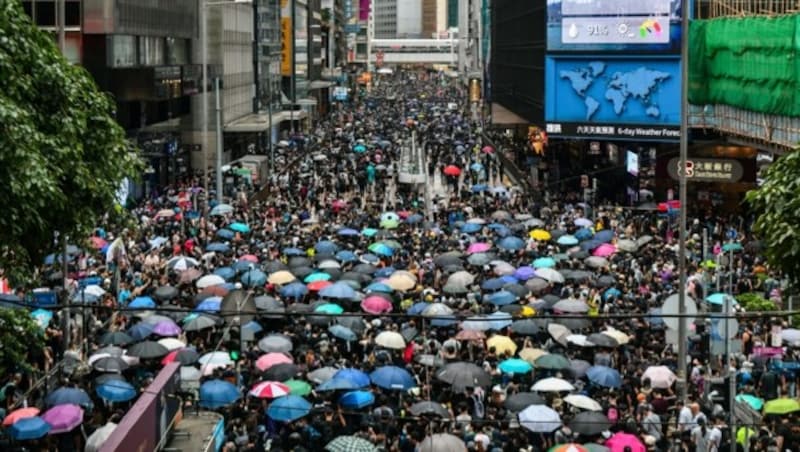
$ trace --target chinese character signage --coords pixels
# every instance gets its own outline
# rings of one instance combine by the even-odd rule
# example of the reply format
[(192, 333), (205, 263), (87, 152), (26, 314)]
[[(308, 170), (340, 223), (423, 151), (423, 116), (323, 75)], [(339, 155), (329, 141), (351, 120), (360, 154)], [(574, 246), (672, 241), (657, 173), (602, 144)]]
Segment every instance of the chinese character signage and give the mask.
[[(729, 159), (697, 158), (692, 158), (686, 161), (685, 168), (687, 180), (701, 182), (739, 182), (743, 177), (744, 173), (744, 169), (740, 161)], [(670, 160), (667, 167), (669, 176), (678, 181), (681, 169), (680, 159), (676, 157)]]
[(281, 74), (284, 76), (292, 76), (292, 54), (294, 45), (293, 41), (292, 26), (292, 5), (290, 0), (281, 0)]

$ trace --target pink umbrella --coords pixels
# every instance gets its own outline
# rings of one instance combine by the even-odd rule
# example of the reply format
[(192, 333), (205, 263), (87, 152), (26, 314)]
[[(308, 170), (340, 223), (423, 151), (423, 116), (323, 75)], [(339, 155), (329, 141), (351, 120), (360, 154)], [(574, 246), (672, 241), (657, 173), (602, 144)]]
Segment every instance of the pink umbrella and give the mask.
[(491, 245), (487, 243), (481, 242), (477, 242), (479, 243), (474, 243), (469, 246), (467, 250), (467, 254), (472, 254), (485, 252), (491, 249)]
[(617, 251), (615, 246), (611, 244), (602, 244), (594, 250), (593, 254), (594, 256), (607, 258), (613, 254)]
[(489, 154), (493, 153), (494, 151), (494, 149), (490, 146), (487, 145), (482, 148), (482, 152)]
[(333, 208), (340, 209), (344, 208), (347, 206), (347, 202), (343, 200), (340, 199), (338, 200), (333, 201), (332, 206)]
[(609, 439), (607, 441), (605, 445), (609, 448), (611, 452), (624, 452), (626, 447), (630, 447), (631, 452), (646, 452), (646, 448), (642, 443), (637, 436), (630, 434), (619, 432), (614, 435)]
[(94, 248), (99, 249), (101, 249), (108, 245), (107, 241), (100, 237), (94, 236), (90, 238), (90, 240)]
[(238, 259), (241, 261), (245, 261), (254, 263), (258, 263), (259, 260), (257, 256), (251, 254), (247, 254), (242, 256)]
[(32, 407), (25, 408), (21, 408), (13, 411), (6, 416), (3, 420), (2, 425), (6, 427), (12, 425), (17, 421), (21, 419), (37, 416), (40, 411), (38, 408)]
[(50, 409), (41, 416), (43, 420), (52, 426), (49, 434), (54, 434), (70, 432), (83, 422), (84, 411), (80, 406), (72, 404), (56, 405)]
[(253, 386), (249, 393), (249, 394), (258, 398), (267, 398), (271, 399), (285, 396), (290, 393), (290, 388), (283, 383), (271, 381), (263, 381)]
[(378, 296), (370, 296), (361, 301), (361, 306), (364, 311), (368, 313), (377, 315), (387, 313), (392, 311), (392, 305), (389, 301), (382, 297)]
[(258, 358), (255, 364), (259, 370), (264, 371), (276, 365), (281, 364), (292, 364), (293, 362), (291, 358), (281, 353), (268, 353)]

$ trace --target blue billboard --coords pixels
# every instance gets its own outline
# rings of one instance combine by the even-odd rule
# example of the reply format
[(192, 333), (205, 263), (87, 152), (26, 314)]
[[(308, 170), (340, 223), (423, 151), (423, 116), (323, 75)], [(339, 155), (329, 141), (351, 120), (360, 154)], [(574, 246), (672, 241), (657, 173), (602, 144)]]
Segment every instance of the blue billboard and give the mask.
[(680, 139), (681, 90), (680, 60), (676, 58), (604, 56), (589, 56), (561, 57), (547, 56), (545, 68), (545, 106), (546, 131), (553, 136), (591, 138), (628, 139), (669, 141)]
[(547, 48), (549, 52), (631, 52), (655, 54), (680, 52), (682, 36), (681, 21), (681, 0), (547, 0)]

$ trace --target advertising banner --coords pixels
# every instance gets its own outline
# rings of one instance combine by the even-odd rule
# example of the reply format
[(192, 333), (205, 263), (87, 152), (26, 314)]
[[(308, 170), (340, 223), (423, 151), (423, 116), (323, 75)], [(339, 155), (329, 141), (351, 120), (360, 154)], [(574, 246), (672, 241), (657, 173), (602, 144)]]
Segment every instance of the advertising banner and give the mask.
[(368, 20), (370, 12), (371, 6), (371, 0), (359, 0), (359, 20), (364, 21)]
[(546, 133), (555, 137), (571, 137), (670, 141), (677, 141), (680, 137), (680, 60), (676, 58), (598, 56), (564, 57), (547, 56), (546, 61), (545, 77), (546, 83), (545, 104)]
[(548, 0), (547, 5), (548, 52), (636, 52), (656, 54), (667, 53), (680, 53), (682, 35), (680, 0)]
[(292, 12), (291, 7), (291, 2), (288, 0), (281, 0), (281, 41), (282, 45), (281, 54), (281, 72), (282, 76), (292, 76), (292, 55), (294, 44), (292, 38), (292, 20), (291, 16)]

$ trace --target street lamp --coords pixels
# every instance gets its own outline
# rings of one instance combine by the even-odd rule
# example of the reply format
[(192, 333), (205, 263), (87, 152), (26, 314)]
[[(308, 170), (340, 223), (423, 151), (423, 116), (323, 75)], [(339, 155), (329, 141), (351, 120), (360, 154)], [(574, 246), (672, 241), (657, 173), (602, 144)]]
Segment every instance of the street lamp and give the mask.
[[(200, 17), (201, 58), (202, 70), (203, 101), (202, 110), (203, 119), (202, 120), (204, 171), (204, 187), (207, 197), (206, 202), (208, 202), (209, 190), (208, 183), (209, 185), (208, 163), (209, 157), (208, 151), (209, 147), (208, 142), (208, 130), (209, 100), (207, 96), (209, 87), (208, 78), (208, 42), (207, 19), (207, 8), (215, 6), (224, 6), (238, 4), (252, 4), (252, 0), (230, 0), (206, 2), (201, 0)], [(217, 138), (216, 161), (216, 186), (218, 201), (222, 203), (222, 174), (221, 170), (222, 152), (222, 138), (220, 134), (222, 133), (220, 121), (218, 118), (217, 123)], [(217, 98), (216, 102), (219, 110), (219, 92), (217, 88), (216, 93)]]

